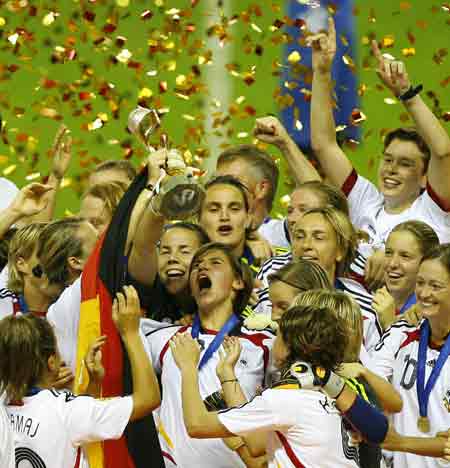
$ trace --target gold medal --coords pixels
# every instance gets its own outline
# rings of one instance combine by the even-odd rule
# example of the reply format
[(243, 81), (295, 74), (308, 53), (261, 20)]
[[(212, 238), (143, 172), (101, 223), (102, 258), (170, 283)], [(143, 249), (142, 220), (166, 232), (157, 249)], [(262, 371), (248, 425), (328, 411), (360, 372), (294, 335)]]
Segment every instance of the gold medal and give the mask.
[(429, 433), (430, 431), (430, 422), (427, 416), (420, 416), (417, 421), (418, 429), (423, 433)]

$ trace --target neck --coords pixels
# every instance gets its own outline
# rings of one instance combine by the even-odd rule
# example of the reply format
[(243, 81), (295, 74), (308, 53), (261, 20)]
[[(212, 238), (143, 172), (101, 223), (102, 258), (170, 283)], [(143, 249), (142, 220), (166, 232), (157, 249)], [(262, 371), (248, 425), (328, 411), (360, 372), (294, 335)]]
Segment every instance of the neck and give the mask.
[(233, 312), (232, 307), (228, 301), (224, 303), (207, 310), (199, 310), (199, 315), (201, 324), (203, 328), (216, 331), (220, 330), (231, 316)]
[(251, 217), (252, 221), (251, 222), (251, 226), (252, 230), (256, 230), (260, 227), (264, 220), (268, 215), (268, 213), (264, 202), (262, 205), (256, 202), (253, 207), (252, 210)]
[(413, 295), (414, 290), (410, 291), (408, 291), (390, 292), (390, 293), (394, 299), (397, 310), (400, 310), (406, 303), (411, 295), (412, 293)]
[(38, 288), (32, 285), (25, 281), (23, 295), (29, 310), (33, 312), (46, 312), (50, 304), (50, 299), (43, 294)]
[(233, 254), (239, 259), (243, 256), (245, 244), (245, 239), (242, 239), (237, 246), (233, 247), (232, 250)]
[(434, 344), (439, 345), (443, 344), (446, 338), (450, 331), (450, 325), (449, 321), (442, 322), (442, 320), (432, 319), (429, 318), (430, 327), (431, 331), (431, 340)]
[(336, 273), (336, 267), (334, 264), (333, 267), (328, 271), (326, 271), (328, 277), (331, 284), (331, 285), (335, 285), (334, 284), (337, 278)]
[(411, 206), (417, 198), (419, 194), (416, 194), (414, 197), (406, 201), (399, 201), (385, 198), (384, 205), (385, 211), (389, 214), (397, 214), (401, 213), (407, 209), (411, 207)]

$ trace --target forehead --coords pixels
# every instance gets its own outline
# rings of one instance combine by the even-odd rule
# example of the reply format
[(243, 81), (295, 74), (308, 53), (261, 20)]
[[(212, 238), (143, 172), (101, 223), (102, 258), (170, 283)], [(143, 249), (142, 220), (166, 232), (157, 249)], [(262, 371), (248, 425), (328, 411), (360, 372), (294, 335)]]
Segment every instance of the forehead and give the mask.
[(231, 185), (225, 184), (218, 184), (209, 187), (206, 191), (205, 199), (205, 203), (215, 202), (216, 203), (222, 203), (239, 202), (244, 203), (244, 196), (238, 188)]
[(423, 163), (424, 157), (417, 144), (411, 141), (406, 141), (395, 138), (385, 149), (384, 154), (395, 157), (404, 157), (412, 160), (418, 163)]
[(103, 209), (104, 205), (104, 201), (99, 198), (95, 197), (91, 195), (87, 195), (81, 200), (80, 213), (80, 217), (86, 217), (94, 215), (99, 215)]
[(231, 175), (237, 178), (245, 177), (247, 175), (242, 173), (245, 171), (250, 169), (250, 165), (242, 158), (237, 158), (234, 160), (221, 163), (218, 164), (216, 173), (219, 175)]
[(271, 281), (269, 287), (269, 294), (275, 298), (279, 298), (283, 300), (290, 301), (292, 296), (295, 296), (301, 292), (299, 288), (296, 288), (280, 280), (276, 279)]
[(392, 232), (389, 236), (386, 243), (386, 247), (391, 248), (401, 249), (407, 251), (416, 252), (420, 252), (420, 245), (418, 241), (414, 235), (408, 231), (399, 231), (395, 232)]
[(89, 186), (92, 186), (101, 183), (115, 182), (117, 181), (126, 183), (127, 185), (131, 184), (127, 174), (123, 170), (119, 169), (107, 169), (92, 173), (89, 178)]
[(167, 246), (187, 245), (189, 246), (200, 247), (200, 242), (198, 236), (196, 233), (188, 229), (174, 227), (176, 228), (171, 228), (165, 232), (163, 234), (160, 241), (160, 247)]
[(305, 230), (318, 230), (330, 232), (334, 232), (334, 228), (324, 216), (320, 213), (305, 213), (300, 219), (297, 223), (297, 228), (296, 230), (300, 229)]
[(430, 279), (436, 279), (446, 283), (450, 283), (450, 273), (447, 268), (443, 265), (439, 259), (429, 259), (431, 260), (426, 260), (421, 263), (418, 274), (423, 277)]
[(291, 196), (291, 205), (304, 204), (312, 204), (315, 206), (322, 206), (323, 202), (322, 198), (319, 193), (315, 190), (306, 187), (304, 188), (299, 188), (294, 191)]

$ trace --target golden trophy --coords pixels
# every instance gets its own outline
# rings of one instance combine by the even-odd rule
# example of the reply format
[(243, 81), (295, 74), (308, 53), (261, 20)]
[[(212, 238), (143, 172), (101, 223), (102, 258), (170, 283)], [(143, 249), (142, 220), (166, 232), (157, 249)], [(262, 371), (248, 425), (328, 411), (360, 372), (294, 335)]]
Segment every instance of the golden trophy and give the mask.
[[(204, 189), (195, 181), (193, 176), (186, 171), (186, 167), (183, 163), (183, 167), (167, 168), (166, 171), (170, 177), (166, 178), (162, 184), (158, 184), (155, 195), (156, 199), (157, 210), (168, 220), (182, 220), (193, 216), (199, 211), (204, 195)], [(150, 138), (161, 125), (161, 121), (156, 110), (144, 108), (139, 106), (131, 112), (128, 119), (128, 128), (144, 145), (150, 151), (155, 151), (150, 142)], [(161, 134), (161, 142), (164, 147), (167, 147), (167, 135)], [(178, 155), (178, 159), (183, 159), (180, 153), (174, 149), (168, 149), (169, 153), (175, 151)]]

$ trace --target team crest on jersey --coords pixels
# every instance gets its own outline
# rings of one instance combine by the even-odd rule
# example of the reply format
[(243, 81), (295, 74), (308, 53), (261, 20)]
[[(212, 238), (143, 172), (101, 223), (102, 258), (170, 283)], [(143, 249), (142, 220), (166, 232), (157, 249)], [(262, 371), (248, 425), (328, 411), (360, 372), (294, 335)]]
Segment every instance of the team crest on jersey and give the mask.
[(450, 412), (450, 390), (447, 390), (443, 398), (443, 402), (444, 406), (449, 414)]

